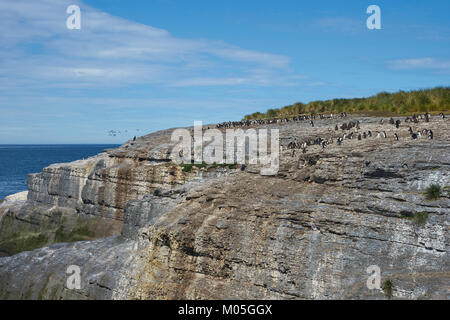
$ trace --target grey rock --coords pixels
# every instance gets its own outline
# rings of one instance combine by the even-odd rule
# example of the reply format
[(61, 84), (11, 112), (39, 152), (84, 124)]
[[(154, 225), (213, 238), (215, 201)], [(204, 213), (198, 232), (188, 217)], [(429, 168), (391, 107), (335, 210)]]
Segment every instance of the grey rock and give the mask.
[[(360, 118), (361, 130), (386, 130), (390, 138), (396, 129), (401, 140), (368, 138), (363, 140), (345, 140), (341, 147), (331, 143), (324, 151), (320, 146), (309, 147), (307, 154), (292, 158), (288, 149), (281, 153), (279, 173), (275, 176), (261, 176), (258, 166), (250, 166), (245, 170), (195, 170), (188, 177), (176, 166), (164, 171), (165, 164), (157, 164), (162, 172), (177, 170), (176, 179), (170, 181), (164, 173), (155, 173), (154, 164), (147, 163), (150, 150), (169, 141), (170, 130), (139, 138), (132, 146), (128, 144), (85, 162), (50, 167), (39, 175), (30, 177), (30, 192), (27, 203), (15, 215), (19, 221), (22, 216), (38, 230), (53, 221), (55, 226), (63, 224), (40, 209), (48, 205), (65, 208), (74, 215), (115, 217), (114, 210), (121, 212), (120, 229), (116, 236), (89, 241), (56, 244), (6, 257), (0, 258), (0, 299), (345, 299), (387, 299), (382, 289), (368, 289), (366, 283), (369, 276), (366, 269), (374, 264), (380, 268), (382, 281), (391, 280), (393, 285), (393, 299), (448, 299), (450, 287), (450, 261), (448, 257), (450, 201), (448, 189), (450, 185), (450, 127), (447, 121), (433, 117), (430, 123), (413, 124), (419, 129), (432, 124), (435, 140), (408, 140), (407, 128), (379, 124), (377, 118)], [(280, 137), (308, 137), (332, 135), (338, 120), (317, 120), (314, 128), (290, 123), (271, 126), (280, 129)], [(67, 268), (71, 265), (81, 266), (82, 289), (69, 290), (67, 286)], [(422, 192), (433, 182), (445, 187), (440, 198), (433, 201), (426, 200)], [(421, 223), (412, 219), (422, 212), (428, 212), (428, 218)], [(154, 174), (146, 185), (142, 173), (144, 169)], [(119, 203), (113, 194), (126, 194)], [(126, 174), (115, 174), (126, 166)]]

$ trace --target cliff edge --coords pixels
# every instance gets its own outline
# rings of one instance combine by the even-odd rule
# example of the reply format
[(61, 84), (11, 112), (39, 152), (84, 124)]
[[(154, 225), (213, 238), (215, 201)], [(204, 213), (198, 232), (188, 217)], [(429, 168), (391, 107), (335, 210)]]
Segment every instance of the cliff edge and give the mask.
[[(388, 299), (449, 299), (450, 265), (448, 256), (450, 197), (450, 128), (448, 119), (432, 116), (430, 122), (404, 123), (398, 128), (377, 118), (352, 116), (345, 119), (317, 119), (313, 128), (306, 122), (282, 122), (258, 127), (280, 129), (281, 148), (279, 172), (273, 176), (261, 176), (258, 166), (226, 167), (207, 166), (185, 170), (169, 160), (171, 129), (148, 135), (91, 158), (67, 164), (55, 164), (28, 178), (28, 201), (7, 208), (0, 218), (0, 251), (8, 257), (0, 258), (0, 299)], [(312, 144), (305, 153), (288, 148), (292, 141), (314, 140), (320, 137), (332, 142), (325, 147)], [(367, 289), (368, 267), (376, 265), (381, 270), (381, 288)], [(80, 266), (81, 288), (71, 290), (68, 285), (68, 266)], [(343, 132), (339, 127), (348, 121), (359, 121), (360, 128), (353, 128), (354, 138), (337, 143)], [(433, 184), (441, 185), (440, 196), (428, 201), (424, 194), (425, 188)], [(432, 128), (435, 137), (412, 139), (407, 129), (411, 126), (415, 133)], [(386, 132), (386, 138), (373, 136), (359, 139), (355, 136), (369, 132)]]

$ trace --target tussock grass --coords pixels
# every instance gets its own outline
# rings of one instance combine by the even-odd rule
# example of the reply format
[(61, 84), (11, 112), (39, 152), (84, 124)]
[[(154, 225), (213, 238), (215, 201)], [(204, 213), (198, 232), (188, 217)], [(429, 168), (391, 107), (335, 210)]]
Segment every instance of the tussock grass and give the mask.
[(427, 212), (417, 212), (413, 214), (406, 213), (408, 214), (402, 214), (402, 216), (401, 218), (407, 219), (412, 221), (416, 224), (420, 225), (424, 225), (428, 218), (429, 213)]
[(335, 99), (323, 101), (313, 101), (306, 104), (300, 102), (277, 109), (271, 108), (264, 113), (258, 112), (245, 116), (243, 120), (254, 119), (259, 119), (278, 118), (294, 116), (301, 114), (332, 113), (338, 113), (343, 112), (364, 114), (378, 116), (411, 115), (415, 113), (422, 113), (429, 112), (432, 114), (436, 114), (450, 110), (450, 87), (435, 87), (437, 88), (411, 91), (399, 91), (395, 93), (382, 92), (370, 97), (364, 98), (342, 99)]
[(430, 201), (439, 199), (441, 195), (441, 186), (438, 184), (432, 184), (426, 188), (424, 193), (426, 198), (426, 199)]
[(412, 221), (415, 223), (420, 225), (424, 225), (428, 217), (428, 212), (416, 212), (412, 218)]
[(393, 292), (393, 285), (392, 280), (388, 279), (384, 281), (381, 287), (383, 290), (385, 294), (388, 298), (392, 298)]

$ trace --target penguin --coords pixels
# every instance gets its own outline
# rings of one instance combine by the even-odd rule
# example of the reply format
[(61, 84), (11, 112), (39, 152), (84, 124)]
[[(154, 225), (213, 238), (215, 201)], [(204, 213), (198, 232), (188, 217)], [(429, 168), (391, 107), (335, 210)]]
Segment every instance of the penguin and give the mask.
[(386, 131), (383, 131), (383, 137), (386, 138), (387, 138), (387, 136)]
[(431, 141), (433, 139), (433, 135), (434, 135), (432, 130), (430, 129), (428, 132), (428, 137)]
[(367, 137), (367, 136), (366, 132), (363, 132), (363, 139), (366, 139)]
[(411, 136), (413, 140), (417, 139), (418, 138), (417, 134), (413, 133), (411, 133)]
[(399, 141), (399, 137), (398, 137), (397, 133), (394, 133), (394, 139), (397, 141)]
[(397, 129), (398, 129), (401, 122), (400, 120), (396, 120), (395, 125)]
[(369, 129), (368, 133), (368, 137), (372, 137), (372, 133)]
[(311, 127), (314, 127), (314, 123), (311, 119), (310, 122)]

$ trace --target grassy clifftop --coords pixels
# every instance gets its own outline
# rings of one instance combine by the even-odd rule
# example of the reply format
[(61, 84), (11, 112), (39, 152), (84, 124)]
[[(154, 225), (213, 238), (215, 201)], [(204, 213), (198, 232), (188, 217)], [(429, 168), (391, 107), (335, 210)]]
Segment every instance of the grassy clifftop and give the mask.
[(290, 116), (307, 113), (338, 113), (342, 112), (353, 113), (374, 113), (372, 114), (391, 113), (400, 114), (445, 111), (450, 110), (450, 87), (435, 87), (437, 88), (412, 91), (401, 91), (394, 93), (382, 92), (370, 97), (364, 98), (342, 99), (335, 99), (323, 101), (314, 101), (304, 104), (300, 102), (277, 109), (270, 109), (264, 113), (258, 112), (245, 116), (244, 119), (260, 119), (282, 117)]

